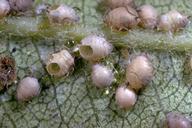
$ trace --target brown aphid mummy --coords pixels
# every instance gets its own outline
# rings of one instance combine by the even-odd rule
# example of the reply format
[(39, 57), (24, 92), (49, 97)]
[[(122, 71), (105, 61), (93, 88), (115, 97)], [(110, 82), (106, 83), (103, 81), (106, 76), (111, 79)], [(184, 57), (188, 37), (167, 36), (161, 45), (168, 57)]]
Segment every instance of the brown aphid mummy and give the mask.
[(122, 30), (126, 30), (136, 27), (140, 20), (139, 21), (138, 15), (135, 9), (132, 8), (128, 6), (126, 7), (120, 7), (112, 10), (108, 12), (109, 13), (105, 16), (104, 21), (107, 24), (113, 28), (121, 31)]
[(8, 14), (10, 10), (10, 6), (8, 1), (6, 0), (0, 0), (0, 18), (4, 17)]
[(151, 63), (148, 58), (144, 55), (139, 55), (137, 56), (131, 60), (131, 61), (128, 65), (126, 71), (126, 79), (130, 88), (137, 90), (141, 89), (143, 87), (149, 83), (152, 79), (154, 74), (153, 71), (153, 67)]
[(183, 115), (171, 112), (167, 114), (166, 117), (166, 125), (165, 123), (166, 128), (192, 128), (192, 124), (191, 120), (190, 120), (183, 116)]
[(9, 3), (12, 11), (21, 12), (27, 11), (27, 10), (31, 9), (34, 2), (34, 0), (9, 0)]
[(177, 11), (175, 10), (173, 10), (161, 16), (158, 22), (158, 29), (164, 31), (176, 32), (177, 31), (184, 28), (189, 22), (188, 17), (183, 15)]
[(112, 51), (113, 47), (111, 43), (107, 42), (108, 41), (104, 38), (100, 36), (94, 35), (90, 35), (81, 40), (81, 43), (79, 47), (79, 51), (81, 56), (85, 59), (91, 61), (97, 61), (103, 58), (104, 58), (109, 55)]
[(140, 20), (141, 20), (139, 24), (141, 27), (146, 28), (152, 29), (156, 27), (157, 23), (157, 20), (158, 14), (156, 10), (153, 6), (149, 5), (144, 5), (140, 6), (137, 10)]
[(135, 4), (134, 0), (107, 0), (107, 5), (112, 9), (120, 7), (124, 7), (129, 6), (135, 8)]
[(79, 17), (76, 13), (74, 9), (66, 5), (63, 4), (61, 5), (56, 9), (54, 10), (50, 10), (48, 14), (48, 19), (49, 17), (50, 22), (55, 23), (61, 23), (59, 24), (68, 23), (74, 23), (79, 21)]
[(69, 72), (72, 68), (74, 64), (74, 59), (72, 55), (66, 50), (63, 50), (57, 53), (52, 54), (49, 58), (47, 63), (46, 64), (46, 68), (49, 74), (55, 76), (59, 77), (64, 76), (69, 73)]
[(17, 88), (17, 99), (20, 101), (28, 101), (34, 97), (38, 96), (40, 92), (40, 87), (39, 83), (37, 79), (33, 77), (27, 77), (23, 79), (22, 79), (19, 84)]
[(92, 67), (92, 72), (91, 76), (93, 84), (97, 87), (102, 88), (106, 87), (111, 85), (114, 79), (114, 75), (112, 71), (112, 70), (105, 66), (98, 64), (94, 65)]
[(116, 102), (120, 108), (127, 109), (128, 109), (134, 106), (137, 100), (137, 96), (134, 91), (128, 88), (124, 85), (121, 85), (121, 87), (120, 85), (116, 91), (116, 95), (115, 96)]
[(15, 61), (12, 57), (6, 56), (1, 56), (0, 59), (0, 87), (1, 85), (0, 90), (12, 83), (16, 78), (16, 68)]

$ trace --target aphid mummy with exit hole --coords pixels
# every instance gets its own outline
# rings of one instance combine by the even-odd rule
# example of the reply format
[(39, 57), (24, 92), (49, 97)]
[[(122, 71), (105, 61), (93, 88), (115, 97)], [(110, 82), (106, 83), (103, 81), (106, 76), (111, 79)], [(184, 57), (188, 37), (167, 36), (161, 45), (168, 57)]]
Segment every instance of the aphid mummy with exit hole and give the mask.
[(63, 4), (61, 5), (57, 8), (54, 10), (50, 10), (48, 14), (48, 19), (49, 17), (50, 22), (55, 23), (62, 23), (60, 24), (65, 23), (74, 23), (79, 21), (79, 17), (76, 13), (74, 9), (66, 5)]
[(20, 11), (22, 11), (23, 12), (28, 10), (31, 9), (34, 2), (34, 0), (9, 0), (9, 5), (10, 3), (11, 10), (19, 12)]
[(74, 64), (74, 59), (70, 53), (67, 50), (63, 50), (57, 53), (52, 54), (49, 58), (47, 63), (46, 64), (46, 68), (49, 74), (55, 76), (59, 77), (62, 76), (66, 75), (70, 70)]
[(107, 5), (112, 9), (125, 6), (129, 6), (134, 8), (135, 7), (135, 3), (134, 0), (107, 0)]
[(4, 17), (5, 16), (9, 13), (10, 9), (10, 6), (7, 0), (0, 0), (0, 18)]
[(20, 101), (27, 101), (34, 97), (39, 95), (40, 91), (40, 87), (39, 83), (37, 79), (33, 77), (25, 77), (25, 78), (21, 80), (17, 88), (17, 99)]
[(104, 22), (108, 25), (115, 29), (120, 30), (126, 30), (136, 27), (140, 20), (138, 17), (138, 14), (135, 9), (128, 6), (126, 7), (120, 7), (112, 10), (108, 12), (104, 18)]
[(94, 65), (92, 67), (92, 72), (91, 76), (93, 84), (97, 87), (101, 88), (106, 87), (111, 85), (114, 79), (114, 75), (112, 71), (112, 70), (105, 66), (98, 64)]
[(112, 44), (108, 42), (107, 41), (106, 39), (100, 36), (92, 35), (90, 35), (86, 37), (81, 40), (81, 45), (80, 43), (79, 50), (80, 54), (84, 59), (92, 61), (97, 61), (105, 57), (111, 53), (113, 48)]
[(130, 87), (131, 88), (137, 90), (141, 89), (143, 87), (149, 83), (152, 79), (154, 74), (153, 71), (154, 73), (153, 67), (151, 63), (146, 55), (139, 55), (135, 57), (134, 57), (128, 65), (126, 71), (126, 79)]

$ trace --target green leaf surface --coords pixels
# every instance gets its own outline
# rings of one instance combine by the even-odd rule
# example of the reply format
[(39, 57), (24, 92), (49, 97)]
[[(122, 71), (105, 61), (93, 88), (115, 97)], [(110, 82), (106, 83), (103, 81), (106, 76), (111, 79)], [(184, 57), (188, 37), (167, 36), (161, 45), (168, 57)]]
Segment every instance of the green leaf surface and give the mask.
[[(166, 113), (171, 111), (182, 113), (188, 117), (192, 116), (192, 72), (188, 64), (190, 52), (192, 49), (192, 26), (191, 24), (184, 30), (171, 36), (167, 33), (145, 30), (137, 28), (128, 32), (119, 32), (112, 30), (103, 23), (103, 18), (106, 8), (101, 0), (49, 0), (48, 3), (56, 5), (62, 3), (67, 4), (75, 8), (81, 19), (80, 23), (76, 25), (71, 25), (65, 26), (49, 24), (47, 18), (43, 16), (31, 17), (27, 16), (7, 17), (0, 24), (0, 33), (1, 37), (0, 44), (0, 53), (5, 54), (10, 54), (15, 58), (17, 66), (17, 81), (5, 91), (1, 91), (0, 96), (0, 127), (5, 128), (74, 128), (159, 128), (162, 126)], [(50, 76), (45, 69), (45, 63), (49, 54), (67, 47), (71, 50), (84, 37), (90, 34), (95, 34), (104, 35), (110, 42), (114, 44), (115, 48), (110, 56), (102, 61), (102, 63), (114, 66), (114, 70), (117, 70), (116, 77), (117, 81), (110, 88), (104, 89), (98, 89), (92, 85), (90, 78), (91, 65), (81, 58), (77, 57), (74, 71), (64, 78), (55, 78)], [(125, 65), (126, 61), (124, 54), (129, 54), (129, 56), (141, 53), (142, 52), (147, 53), (155, 69), (155, 75), (152, 82), (144, 89), (139, 92), (136, 105), (128, 111), (122, 110), (116, 105), (114, 97), (115, 91), (119, 84), (123, 82), (125, 78)], [(40, 96), (33, 99), (27, 103), (20, 103), (15, 99), (16, 90), (19, 80), (26, 76), (31, 75), (31, 73), (39, 80), (41, 87), (41, 92)], [(192, 14), (192, 0), (136, 0), (137, 5), (148, 3), (154, 5), (158, 10), (160, 14), (172, 9), (176, 9), (185, 14), (191, 16)], [(41, 0), (36, 0), (36, 4), (41, 3)], [(12, 52), (15, 47), (16, 51)]]

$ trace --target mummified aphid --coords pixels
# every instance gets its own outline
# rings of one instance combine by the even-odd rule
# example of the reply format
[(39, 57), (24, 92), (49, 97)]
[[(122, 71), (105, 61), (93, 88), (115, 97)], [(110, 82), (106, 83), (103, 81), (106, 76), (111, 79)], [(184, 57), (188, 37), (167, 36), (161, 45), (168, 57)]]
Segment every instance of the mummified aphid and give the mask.
[(135, 3), (134, 0), (107, 0), (107, 2), (108, 6), (112, 9), (120, 7), (130, 6), (131, 7), (135, 7)]
[(101, 88), (106, 87), (111, 85), (114, 79), (114, 75), (112, 71), (112, 70), (105, 66), (98, 64), (94, 65), (93, 65), (92, 69), (92, 73), (91, 75), (93, 84), (98, 87)]
[(128, 6), (126, 7), (121, 7), (114, 9), (107, 14), (104, 19), (104, 22), (113, 28), (119, 30), (126, 30), (136, 27), (140, 20), (139, 21), (138, 15), (135, 9), (132, 8)]
[(89, 35), (91, 36), (88, 36), (81, 40), (81, 45), (80, 43), (79, 50), (80, 54), (83, 58), (87, 60), (94, 61), (100, 60), (100, 59), (105, 57), (111, 53), (113, 47), (110, 43), (106, 41), (106, 39), (100, 36), (93, 35)]
[(57, 9), (53, 10), (50, 11), (48, 15), (49, 19), (52, 23), (72, 23), (77, 22), (79, 21), (79, 17), (76, 13), (74, 9), (66, 5), (62, 4), (63, 5), (60, 5)]
[(167, 114), (166, 117), (165, 128), (192, 128), (192, 122), (190, 120), (183, 116), (183, 115), (171, 112)]
[(185, 27), (189, 22), (188, 17), (183, 15), (177, 11), (175, 10), (173, 10), (161, 16), (158, 23), (158, 29), (164, 31), (168, 31), (175, 32)]
[(37, 79), (33, 77), (27, 77), (23, 79), (22, 79), (19, 84), (17, 90), (17, 99), (20, 101), (27, 101), (34, 97), (39, 95), (40, 91), (40, 87), (39, 83)]
[(58, 77), (66, 75), (70, 70), (74, 64), (74, 59), (71, 55), (67, 50), (63, 50), (57, 53), (55, 53), (50, 56), (46, 65), (47, 65), (46, 68), (49, 74), (51, 75), (58, 76)]
[(122, 85), (116, 90), (116, 94), (115, 96), (116, 102), (119, 106), (121, 108), (127, 109), (135, 105), (135, 104), (137, 100), (137, 96), (134, 91), (128, 88), (124, 85)]
[(151, 63), (148, 58), (144, 55), (139, 55), (137, 56), (131, 60), (132, 61), (128, 64), (126, 72), (126, 78), (128, 83), (131, 88), (137, 90), (141, 89), (144, 85), (146, 85), (152, 80), (153, 74), (153, 67)]
[(15, 61), (12, 57), (6, 56), (1, 56), (0, 59), (0, 90), (12, 83), (16, 78), (16, 68)]
[(156, 10), (153, 6), (149, 5), (144, 5), (140, 6), (137, 10), (140, 20), (141, 20), (139, 24), (144, 28), (151, 28), (151, 29), (155, 28), (157, 24), (157, 20), (158, 14)]
[(9, 0), (9, 5), (10, 3), (11, 10), (19, 12), (20, 11), (26, 11), (30, 9), (30, 7), (31, 9), (34, 2), (34, 0)]
[(0, 0), (0, 18), (6, 16), (9, 12), (10, 10), (10, 6), (7, 0)]

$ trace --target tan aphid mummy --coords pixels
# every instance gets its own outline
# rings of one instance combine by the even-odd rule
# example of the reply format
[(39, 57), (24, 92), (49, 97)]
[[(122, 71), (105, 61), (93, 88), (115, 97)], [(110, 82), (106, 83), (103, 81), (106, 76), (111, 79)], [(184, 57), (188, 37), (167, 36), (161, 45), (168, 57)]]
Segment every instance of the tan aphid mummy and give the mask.
[(129, 6), (134, 8), (135, 7), (135, 3), (134, 0), (107, 0), (107, 2), (108, 6), (112, 9), (116, 8), (121, 7)]
[(104, 20), (104, 22), (113, 28), (119, 30), (126, 30), (136, 27), (140, 20), (139, 21), (138, 15), (135, 9), (132, 8), (127, 6), (128, 7), (121, 7), (114, 9), (110, 11), (109, 12), (105, 17)]
[(112, 71), (112, 70), (105, 66), (98, 64), (94, 65), (93, 65), (92, 69), (92, 73), (91, 76), (93, 84), (97, 87), (101, 88), (106, 87), (111, 85), (114, 79), (114, 75)]
[(80, 54), (84, 59), (92, 61), (97, 61), (107, 56), (111, 53), (113, 48), (112, 44), (111, 44), (104, 38), (100, 36), (92, 35), (90, 35), (81, 40), (81, 45), (80, 43), (79, 50)]
[(19, 84), (17, 88), (17, 99), (20, 101), (27, 101), (34, 97), (39, 95), (40, 91), (40, 87), (39, 83), (37, 79), (33, 77), (27, 77), (23, 79), (22, 79)]
[(141, 20), (139, 24), (144, 28), (148, 28), (152, 29), (156, 27), (157, 23), (157, 20), (158, 14), (156, 10), (153, 6), (149, 5), (144, 5), (140, 6), (137, 10), (140, 20)]
[(54, 10), (50, 10), (48, 14), (49, 20), (54, 23), (74, 23), (79, 21), (79, 17), (76, 13), (74, 9), (66, 5), (63, 4), (61, 5), (56, 9)]
[(190, 120), (183, 116), (183, 115), (171, 112), (167, 114), (166, 117), (166, 121), (165, 128), (192, 128), (192, 124), (191, 120)]
[(188, 17), (183, 15), (177, 11), (175, 10), (173, 10), (161, 16), (158, 23), (158, 28), (159, 30), (168, 31), (175, 32), (185, 27), (189, 22)]
[(9, 13), (10, 9), (10, 6), (7, 0), (0, 0), (0, 18), (4, 17), (5, 16)]
[(49, 74), (55, 76), (59, 77), (62, 76), (66, 75), (71, 69), (74, 64), (74, 59), (71, 55), (67, 50), (63, 50), (57, 53), (52, 54), (49, 58), (47, 63), (46, 64), (46, 68)]
[(19, 11), (24, 12), (22, 11), (26, 11), (30, 9), (31, 9), (34, 2), (34, 0), (9, 0), (9, 5), (10, 3), (11, 10), (19, 12)]
[(132, 89), (138, 90), (140, 89), (149, 83), (152, 79), (154, 73), (153, 72), (153, 67), (151, 63), (148, 58), (144, 55), (139, 55), (137, 56), (131, 60), (131, 61), (128, 65), (126, 71), (126, 78), (129, 85)]
[(137, 100), (137, 96), (134, 91), (128, 88), (124, 85), (122, 85), (116, 90), (116, 94), (115, 96), (116, 102), (120, 108), (128, 109), (129, 108), (134, 106)]

